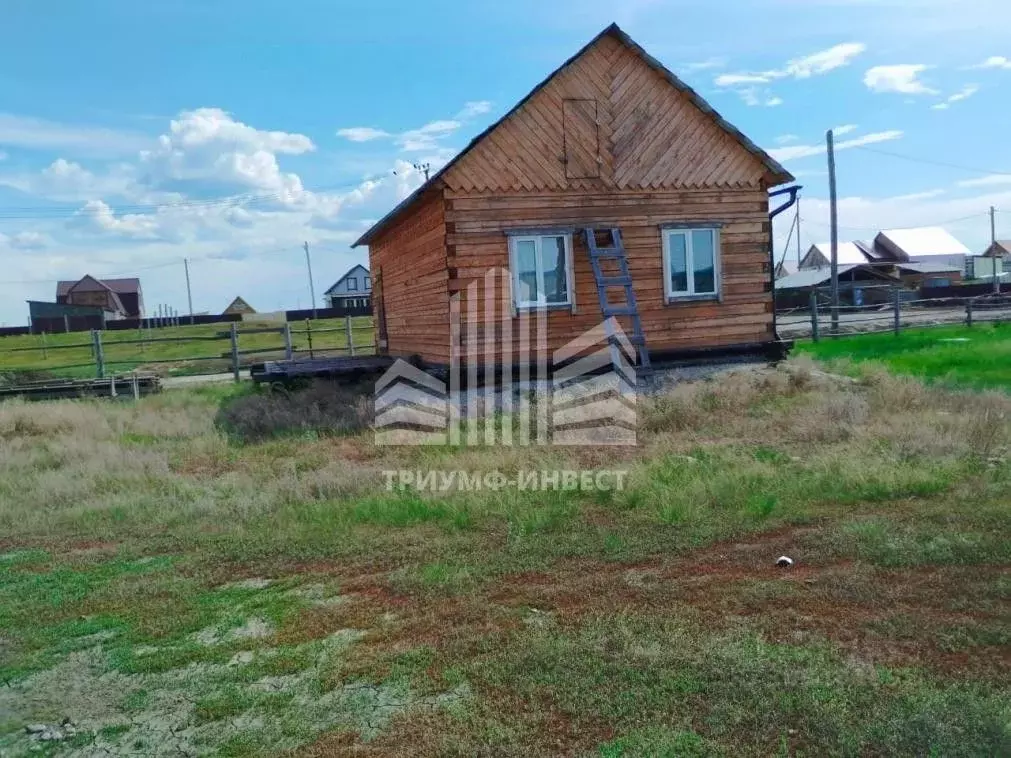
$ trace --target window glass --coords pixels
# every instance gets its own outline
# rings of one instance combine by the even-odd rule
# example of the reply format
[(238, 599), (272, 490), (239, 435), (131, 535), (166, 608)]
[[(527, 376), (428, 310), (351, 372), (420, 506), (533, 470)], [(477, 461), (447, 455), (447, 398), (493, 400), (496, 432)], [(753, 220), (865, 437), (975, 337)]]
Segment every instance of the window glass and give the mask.
[(516, 242), (515, 264), (517, 269), (517, 279), (519, 290), (517, 297), (519, 303), (529, 303), (538, 301), (537, 270), (537, 246), (534, 239), (523, 239)]
[(565, 243), (565, 238), (561, 236), (541, 238), (540, 262), (543, 275), (545, 298), (546, 302), (550, 304), (564, 303), (568, 301)]
[(672, 293), (688, 293), (688, 288), (687, 236), (681, 232), (674, 232), (669, 235), (670, 288)]
[(708, 294), (715, 293), (715, 258), (713, 241), (714, 237), (712, 230), (692, 230), (691, 235), (692, 257), (692, 266), (694, 278), (694, 294)]

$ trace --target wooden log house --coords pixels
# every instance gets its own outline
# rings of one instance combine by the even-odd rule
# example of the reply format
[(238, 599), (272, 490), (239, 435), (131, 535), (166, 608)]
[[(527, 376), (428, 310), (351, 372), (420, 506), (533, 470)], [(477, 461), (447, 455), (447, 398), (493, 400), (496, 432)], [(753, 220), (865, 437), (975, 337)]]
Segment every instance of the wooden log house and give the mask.
[[(547, 313), (547, 350), (555, 352), (614, 312), (627, 335), (635, 333), (637, 315), (649, 355), (679, 357), (702, 351), (765, 349), (778, 345), (773, 310), (769, 189), (794, 179), (782, 166), (716, 113), (704, 99), (648, 54), (615, 24), (604, 30), (354, 243), (369, 245), (378, 344), (385, 355), (420, 358), (425, 364), (446, 366), (469, 339), (494, 340), (496, 362), (511, 362), (518, 331), (512, 325), (528, 311)], [(489, 270), (506, 271), (507, 308), (488, 308), (483, 280)], [(610, 230), (615, 229), (625, 262), (600, 259), (601, 273), (592, 264), (588, 228), (600, 247), (612, 247)], [(459, 311), (463, 323), (454, 330), (450, 314)]]

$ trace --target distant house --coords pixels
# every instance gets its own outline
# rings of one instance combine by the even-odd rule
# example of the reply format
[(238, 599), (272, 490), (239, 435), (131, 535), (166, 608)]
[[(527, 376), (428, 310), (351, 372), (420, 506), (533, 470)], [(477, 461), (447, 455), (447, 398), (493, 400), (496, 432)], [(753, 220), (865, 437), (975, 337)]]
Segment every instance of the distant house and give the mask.
[(895, 268), (903, 284), (908, 288), (915, 288), (926, 287), (931, 288), (952, 286), (961, 283), (963, 276), (963, 272), (958, 266), (943, 262), (923, 261), (896, 264)]
[(777, 280), (789, 275), (797, 272), (799, 267), (797, 263), (791, 260), (782, 259), (776, 266), (775, 273), (775, 279)]
[(223, 312), (223, 314), (255, 314), (256, 310), (241, 297), (236, 297)]
[(138, 278), (129, 278), (100, 280), (90, 275), (85, 275), (80, 281), (58, 281), (56, 295), (56, 304), (65, 305), (82, 306), (99, 309), (106, 314), (106, 320), (113, 320), (123, 318), (139, 318), (143, 316), (144, 307), (141, 286)]
[[(858, 265), (869, 264), (887, 267), (902, 263), (926, 263), (945, 266), (960, 272), (965, 270), (967, 260), (972, 254), (967, 247), (941, 227), (923, 227), (880, 231), (871, 241), (839, 242), (837, 247), (838, 265)], [(816, 269), (830, 266), (831, 256), (831, 247), (829, 243), (813, 244), (799, 264), (801, 269)]]
[(895, 261), (906, 262), (928, 262), (938, 264), (948, 264), (964, 271), (967, 257), (971, 255), (971, 251), (963, 244), (944, 229), (939, 227), (924, 227), (880, 231), (874, 241), (889, 252)]
[(366, 308), (371, 307), (372, 290), (372, 282), (369, 269), (359, 264), (353, 267), (332, 285), (323, 295), (328, 308)]
[[(830, 243), (818, 243), (811, 246), (800, 262), (799, 268), (803, 270), (827, 267), (831, 265), (831, 248)], [(865, 253), (861, 245), (855, 242), (840, 242), (837, 246), (838, 265), (860, 265), (870, 262), (869, 256)]]
[(994, 257), (1005, 258), (1011, 256), (1011, 240), (997, 240), (992, 243), (982, 255), (985, 257)]

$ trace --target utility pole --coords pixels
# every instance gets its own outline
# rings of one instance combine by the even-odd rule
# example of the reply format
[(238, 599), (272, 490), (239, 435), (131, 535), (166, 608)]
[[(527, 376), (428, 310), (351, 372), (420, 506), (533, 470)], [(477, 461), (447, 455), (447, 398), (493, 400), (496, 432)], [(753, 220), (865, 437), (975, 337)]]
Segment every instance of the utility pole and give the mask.
[(839, 293), (838, 270), (838, 224), (836, 175), (834, 149), (834, 136), (832, 130), (828, 130), (826, 134), (829, 178), (830, 206), (830, 222), (831, 234), (830, 238), (831, 256), (830, 262), (831, 290), (831, 327), (833, 335), (838, 334), (839, 320)]
[(311, 263), (309, 243), (306, 241), (304, 245), (309, 280), (309, 284), (313, 315), (314, 320), (317, 316), (317, 309), (314, 290), (314, 286)]
[(184, 266), (186, 281), (188, 302), (189, 320), (190, 325), (194, 325), (194, 317), (192, 300), (190, 276), (188, 266), (188, 259), (184, 258)]
[(426, 182), (429, 180), (430, 168), (431, 168), (430, 163), (418, 164), (420, 163), (416, 163), (412, 165), (417, 171), (425, 173), (424, 174)]
[(797, 259), (798, 270), (799, 269), (802, 258), (800, 234), (801, 233), (800, 200), (799, 193), (795, 202), (795, 206), (796, 218), (795, 216), (797, 237), (796, 241)]
[(991, 259), (993, 282), (993, 291), (995, 295), (1000, 295), (1000, 286), (997, 268), (997, 261), (996, 232), (995, 215), (996, 211), (994, 206), (990, 206), (989, 213), (990, 219), (991, 241), (991, 250), (993, 254)]

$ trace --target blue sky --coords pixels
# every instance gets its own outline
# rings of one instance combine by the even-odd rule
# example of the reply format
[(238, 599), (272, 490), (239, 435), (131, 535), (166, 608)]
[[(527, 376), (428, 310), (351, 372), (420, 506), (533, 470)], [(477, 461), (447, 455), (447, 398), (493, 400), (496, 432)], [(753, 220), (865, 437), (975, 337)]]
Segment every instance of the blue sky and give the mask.
[[(6, 0), (0, 14), (0, 258), (0, 323), (25, 323), (28, 298), (50, 299), (57, 277), (140, 275), (149, 307), (162, 302), (185, 310), (184, 256), (190, 258), (196, 311), (219, 311), (240, 294), (262, 311), (310, 304), (300, 244), (311, 242), (318, 293), (367, 253), (347, 244), (420, 181), (413, 162), (440, 165), (609, 22), (616, 21), (754, 140), (775, 153), (803, 184), (801, 244), (828, 238), (824, 131), (837, 128), (841, 235), (844, 240), (870, 237), (875, 229), (943, 223), (970, 247), (981, 250), (989, 237), (988, 206), (998, 206), (998, 231), (1011, 238), (1011, 158), (1006, 125), (1011, 115), (1011, 3), (999, 0), (789, 0), (694, 2), (669, 0), (433, 1), (422, 3), (246, 0), (58, 1)], [(787, 236), (788, 218), (775, 231), (781, 248)]]

